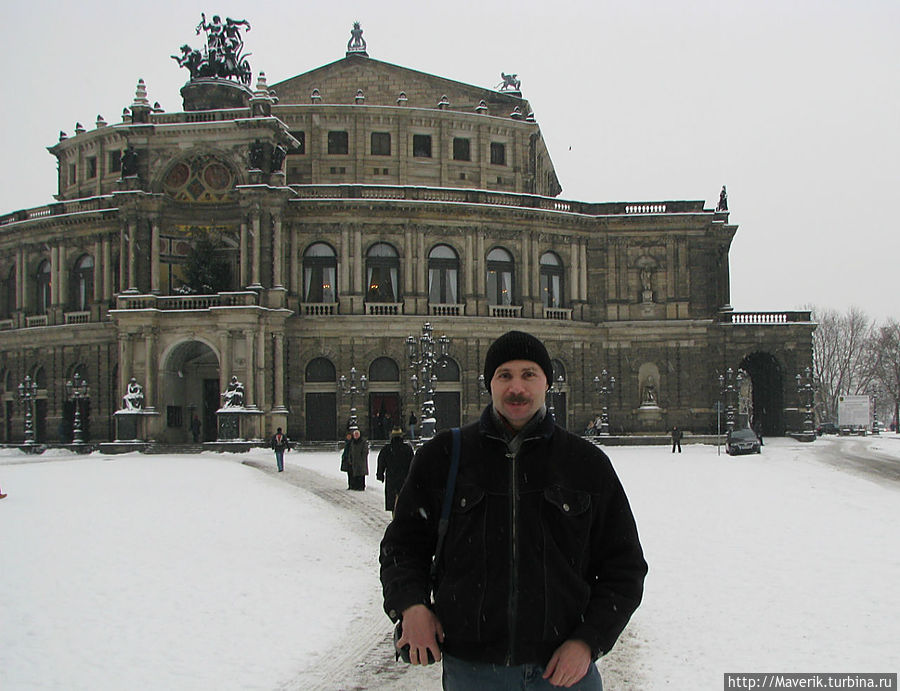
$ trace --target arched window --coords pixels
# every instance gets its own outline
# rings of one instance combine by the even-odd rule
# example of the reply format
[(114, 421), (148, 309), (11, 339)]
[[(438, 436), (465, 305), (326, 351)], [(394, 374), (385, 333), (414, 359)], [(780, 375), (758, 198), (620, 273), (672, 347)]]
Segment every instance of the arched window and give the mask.
[(336, 253), (332, 247), (322, 242), (318, 242), (311, 245), (304, 254), (303, 265), (304, 269), (303, 302), (310, 303), (337, 303), (337, 288), (336, 280), (337, 264)]
[(2, 296), (0, 296), (0, 315), (4, 318), (8, 318), (12, 316), (16, 309), (16, 268), (13, 264), (2, 283)]
[(72, 294), (70, 302), (71, 307), (77, 311), (83, 311), (87, 310), (93, 294), (94, 261), (92, 255), (82, 255), (74, 265), (71, 286)]
[(367, 283), (366, 301), (374, 303), (399, 303), (399, 259), (397, 251), (390, 245), (386, 243), (375, 243), (368, 251), (366, 259)]
[(433, 304), (457, 304), (459, 293), (459, 259), (455, 250), (447, 245), (441, 244), (434, 247), (429, 254), (429, 269), (428, 280), (429, 302)]
[(508, 251), (502, 248), (495, 248), (487, 254), (487, 300), (490, 305), (512, 305), (514, 290), (514, 264), (512, 256)]
[(372, 362), (369, 369), (369, 382), (395, 382), (399, 381), (399, 369), (396, 363), (393, 359), (386, 357), (379, 357)]
[(317, 382), (325, 382), (334, 383), (337, 381), (336, 376), (336, 370), (334, 364), (326, 358), (318, 357), (310, 361), (306, 368), (305, 377), (306, 382), (310, 383)]
[(51, 300), (51, 266), (49, 260), (43, 260), (39, 265), (36, 274), (36, 314), (46, 314), (50, 308)]
[(439, 382), (456, 382), (460, 381), (460, 369), (458, 363), (453, 359), (448, 356), (441, 359), (440, 363), (433, 370), (433, 372)]
[(561, 260), (554, 252), (545, 252), (540, 258), (540, 284), (542, 303), (545, 308), (558, 308), (563, 307), (563, 283), (564, 269)]

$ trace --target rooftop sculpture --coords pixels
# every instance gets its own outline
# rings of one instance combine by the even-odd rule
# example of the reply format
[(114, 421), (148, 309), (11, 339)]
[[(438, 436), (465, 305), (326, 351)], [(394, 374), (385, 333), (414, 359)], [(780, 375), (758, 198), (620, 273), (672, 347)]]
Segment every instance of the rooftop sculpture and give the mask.
[(251, 27), (247, 19), (237, 20), (226, 18), (223, 25), (219, 15), (214, 15), (211, 22), (207, 22), (205, 13), (201, 13), (201, 21), (195, 29), (198, 36), (202, 30), (206, 33), (206, 43), (202, 51), (192, 48), (186, 44), (181, 46), (181, 56), (171, 56), (180, 66), (188, 69), (192, 80), (203, 78), (218, 78), (235, 79), (246, 87), (250, 85), (252, 73), (247, 58), (250, 54), (242, 55), (243, 41), (241, 34), (242, 27), (249, 31)]

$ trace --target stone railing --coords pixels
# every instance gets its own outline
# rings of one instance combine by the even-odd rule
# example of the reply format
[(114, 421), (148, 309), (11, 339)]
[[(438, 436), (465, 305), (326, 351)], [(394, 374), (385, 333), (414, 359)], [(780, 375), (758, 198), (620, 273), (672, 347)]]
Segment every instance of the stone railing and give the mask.
[(26, 328), (37, 327), (41, 327), (48, 326), (48, 315), (44, 314), (45, 315), (34, 315), (25, 317), (25, 324)]
[(373, 303), (367, 302), (365, 305), (365, 312), (367, 315), (380, 316), (394, 316), (402, 314), (403, 310), (403, 303)]
[(521, 316), (522, 306), (498, 305), (489, 305), (489, 317), (512, 318), (517, 318)]
[(723, 323), (738, 324), (767, 325), (785, 324), (811, 321), (811, 312), (807, 311), (780, 311), (778, 312), (724, 312), (719, 314), (719, 321)]
[(0, 227), (17, 222), (70, 214), (107, 210), (116, 210), (115, 199), (110, 195), (56, 203), (40, 207), (13, 212), (0, 217)]
[(615, 215), (694, 213), (713, 213), (712, 209), (704, 209), (704, 201), (663, 201), (628, 203), (624, 202), (593, 203), (564, 200), (536, 195), (468, 189), (378, 185), (334, 184), (330, 185), (290, 185), (296, 196), (294, 201), (336, 199), (394, 200), (476, 204), (534, 209), (598, 216)]
[(13, 319), (4, 319), (0, 321), (0, 331), (5, 330), (10, 330), (15, 328), (15, 323)]
[(443, 304), (431, 303), (429, 306), (429, 312), (431, 316), (464, 316), (465, 310), (465, 305), (461, 304)]
[(90, 322), (90, 311), (77, 311), (73, 312), (68, 312), (64, 313), (64, 324), (84, 324)]
[(252, 291), (242, 291), (240, 292), (225, 292), (212, 295), (179, 295), (175, 296), (137, 295), (123, 294), (118, 296), (117, 309), (124, 310), (130, 310), (153, 309), (165, 311), (206, 310), (216, 307), (254, 306), (258, 305), (258, 294)]
[(568, 308), (554, 308), (544, 307), (543, 312), (544, 319), (561, 320), (572, 320), (572, 309)]
[(300, 313), (304, 316), (332, 316), (338, 314), (338, 303), (300, 303), (299, 305)]

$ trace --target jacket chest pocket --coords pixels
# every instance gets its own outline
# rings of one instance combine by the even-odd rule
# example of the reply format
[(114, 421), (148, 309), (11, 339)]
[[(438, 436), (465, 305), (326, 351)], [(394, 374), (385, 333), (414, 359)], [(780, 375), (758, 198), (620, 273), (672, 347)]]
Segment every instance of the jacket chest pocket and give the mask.
[(586, 555), (589, 543), (591, 516), (591, 495), (587, 492), (556, 486), (550, 486), (543, 491), (543, 526), (546, 547), (550, 553), (547, 558), (562, 559), (572, 567), (576, 567), (582, 563)]

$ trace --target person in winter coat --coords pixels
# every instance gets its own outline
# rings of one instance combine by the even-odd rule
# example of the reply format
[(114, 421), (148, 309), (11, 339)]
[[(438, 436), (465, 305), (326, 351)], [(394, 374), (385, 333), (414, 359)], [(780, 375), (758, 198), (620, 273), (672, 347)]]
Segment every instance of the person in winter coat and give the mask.
[(353, 439), (351, 431), (347, 431), (344, 447), (341, 456), (341, 471), (347, 473), (348, 490), (353, 489), (353, 480), (352, 469), (350, 461), (350, 446)]
[(278, 472), (283, 472), (283, 458), (285, 450), (290, 450), (290, 444), (287, 436), (282, 433), (282, 428), (278, 427), (276, 432), (270, 440), (270, 447), (274, 450)]
[(492, 398), (479, 420), (461, 428), (461, 451), (449, 523), (432, 583), (430, 570), (450, 464), (451, 432), (442, 432), (418, 450), (381, 544), (380, 559), (385, 611), (392, 620), (402, 622), (397, 648), (409, 646), (411, 664), (427, 664), (429, 655), (443, 663), (444, 689), (525, 688), (525, 683), (599, 690), (603, 687), (594, 661), (611, 649), (641, 600), (647, 567), (627, 497), (607, 456), (598, 447), (556, 425), (544, 402), (552, 374), (551, 360), (544, 345), (531, 334), (513, 331), (498, 338), (487, 351), (483, 376)]
[(351, 429), (351, 438), (347, 450), (349, 466), (349, 474), (350, 485), (349, 489), (360, 491), (365, 491), (365, 479), (368, 474), (368, 461), (369, 443), (362, 435), (357, 426)]
[(409, 471), (410, 464), (413, 458), (413, 452), (410, 446), (403, 439), (403, 432), (398, 426), (391, 432), (391, 441), (382, 448), (378, 455), (376, 476), (378, 480), (385, 483), (385, 510), (394, 511), (397, 497)]
[(675, 452), (677, 446), (678, 453), (682, 453), (681, 446), (681, 442), (683, 435), (682, 431), (676, 426), (671, 430), (672, 448), (672, 453), (676, 453)]

